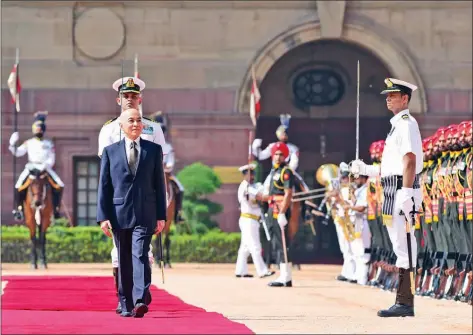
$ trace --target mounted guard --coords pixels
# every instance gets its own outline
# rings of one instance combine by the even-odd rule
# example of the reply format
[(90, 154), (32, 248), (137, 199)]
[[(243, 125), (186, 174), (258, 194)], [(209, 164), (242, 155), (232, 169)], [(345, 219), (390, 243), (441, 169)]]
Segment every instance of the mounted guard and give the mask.
[(165, 115), (160, 110), (152, 115), (152, 120), (159, 124), (166, 139), (166, 143), (164, 145), (163, 151), (168, 153), (164, 159), (164, 172), (170, 174), (169, 179), (172, 183), (176, 192), (176, 208), (174, 217), (176, 223), (182, 222), (182, 205), (184, 193), (184, 187), (173, 173), (174, 168), (175, 164), (175, 153), (172, 146), (169, 141), (169, 138), (167, 134), (167, 130), (170, 124), (167, 115)]
[(32, 127), (32, 132), (34, 136), (24, 142), (18, 147), (15, 146), (19, 139), (19, 132), (14, 132), (11, 136), (9, 142), (9, 150), (17, 157), (21, 157), (28, 154), (28, 162), (19, 177), (15, 185), (16, 192), (15, 197), (15, 208), (12, 212), (16, 221), (23, 221), (24, 217), (23, 205), (26, 198), (26, 183), (32, 171), (46, 171), (48, 175), (47, 178), (52, 188), (54, 212), (55, 219), (60, 217), (60, 208), (64, 184), (53, 168), (55, 164), (55, 149), (52, 141), (43, 137), (46, 130), (46, 122), (47, 112), (38, 112), (34, 114), (35, 118)]

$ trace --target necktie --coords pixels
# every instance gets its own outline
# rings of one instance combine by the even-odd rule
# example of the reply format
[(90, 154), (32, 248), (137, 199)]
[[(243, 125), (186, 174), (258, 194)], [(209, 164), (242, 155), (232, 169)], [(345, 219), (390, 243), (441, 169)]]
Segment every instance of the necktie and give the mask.
[(130, 145), (130, 155), (128, 163), (131, 171), (134, 176), (136, 172), (137, 159), (138, 157), (138, 151), (136, 146), (136, 142), (132, 141)]

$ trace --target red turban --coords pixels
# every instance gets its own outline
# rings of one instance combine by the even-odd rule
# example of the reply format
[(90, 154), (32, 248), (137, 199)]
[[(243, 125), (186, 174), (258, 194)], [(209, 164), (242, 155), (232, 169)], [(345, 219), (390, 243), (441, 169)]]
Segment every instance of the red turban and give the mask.
[(271, 156), (272, 158), (277, 151), (281, 151), (285, 159), (286, 158), (289, 156), (289, 150), (288, 146), (284, 143), (282, 142), (278, 142), (272, 146), (271, 149)]

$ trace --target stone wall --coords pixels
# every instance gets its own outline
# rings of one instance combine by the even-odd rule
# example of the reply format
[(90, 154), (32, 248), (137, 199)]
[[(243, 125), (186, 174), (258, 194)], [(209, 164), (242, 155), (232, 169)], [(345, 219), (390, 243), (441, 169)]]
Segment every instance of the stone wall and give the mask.
[[(250, 65), (263, 47), (278, 35), (301, 23), (320, 19), (316, 1), (269, 2), (265, 1), (173, 1), (96, 3), (92, 4), (48, 1), (12, 1), (2, 3), (2, 134), (2, 193), (10, 192), (12, 172), (7, 140), (11, 132), (12, 116), (6, 84), (15, 56), (15, 48), (20, 47), (20, 75), (23, 88), (19, 121), (22, 139), (29, 134), (33, 113), (39, 110), (49, 110), (48, 134), (55, 137), (58, 148), (58, 169), (68, 188), (72, 182), (72, 155), (95, 155), (97, 134), (102, 123), (118, 113), (111, 85), (119, 76), (133, 74), (133, 56), (139, 54), (139, 71), (147, 86), (144, 92), (145, 115), (161, 109), (171, 114), (179, 168), (198, 159), (210, 165), (239, 166), (246, 161), (247, 132), (250, 127), (248, 116), (239, 114), (237, 101)], [(404, 47), (423, 81), (428, 102), (428, 115), (418, 115), (425, 134), (439, 126), (469, 117), (472, 109), (472, 41), (471, 2), (455, 1), (416, 2), (408, 1), (347, 1), (345, 15), (358, 15), (383, 28), (376, 33), (386, 33), (386, 39)], [(225, 212), (220, 218), (221, 226), (228, 230), (236, 230), (238, 213), (234, 196), (235, 184), (225, 186), (217, 197), (225, 206)], [(10, 199), (2, 196), (2, 222), (9, 221)], [(83, 53), (100, 58), (116, 53), (114, 57), (104, 60), (88, 59)], [(72, 191), (70, 187), (64, 198), (68, 204), (72, 204)], [(126, 39), (122, 49), (123, 35)], [(374, 29), (368, 25), (364, 29)]]

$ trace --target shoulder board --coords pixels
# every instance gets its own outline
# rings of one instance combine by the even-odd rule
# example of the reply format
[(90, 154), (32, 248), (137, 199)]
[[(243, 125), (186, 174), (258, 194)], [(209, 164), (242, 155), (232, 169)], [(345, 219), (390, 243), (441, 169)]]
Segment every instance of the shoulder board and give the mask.
[(107, 125), (116, 120), (118, 117), (114, 117), (116, 118), (111, 119), (106, 122), (105, 122), (103, 126)]
[(403, 114), (405, 115), (401, 116), (401, 120), (402, 119), (406, 120), (409, 119), (409, 115), (407, 114)]
[(147, 117), (145, 117), (143, 116), (142, 118), (151, 122), (158, 123), (156, 121), (151, 119)]

